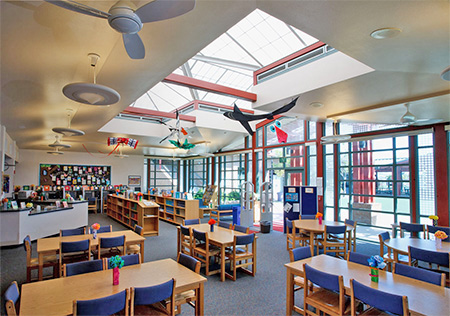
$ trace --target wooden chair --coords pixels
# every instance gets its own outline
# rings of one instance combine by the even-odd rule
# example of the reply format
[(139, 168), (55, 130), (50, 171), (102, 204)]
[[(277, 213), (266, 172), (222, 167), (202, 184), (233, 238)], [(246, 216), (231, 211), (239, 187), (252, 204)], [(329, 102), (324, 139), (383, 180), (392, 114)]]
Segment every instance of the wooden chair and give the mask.
[[(409, 246), (408, 247), (409, 266), (417, 265), (421, 262), (428, 263), (431, 268), (428, 269), (424, 267), (421, 268), (429, 270), (440, 273), (444, 273), (446, 276), (446, 282), (450, 287), (450, 275), (448, 269), (450, 265), (450, 254), (446, 252), (441, 252), (426, 250)], [(433, 269), (433, 264), (437, 265), (437, 267)], [(442, 270), (441, 267), (445, 267), (445, 270)]]
[[(141, 264), (141, 262), (142, 264), (140, 252), (139, 254), (134, 254), (121, 256), (121, 257), (124, 261), (124, 267), (127, 266)], [(103, 264), (105, 268), (105, 270), (111, 269), (113, 268), (109, 267), (109, 258), (103, 258)]]
[[(395, 261), (394, 256), (390, 248), (385, 246), (384, 242), (386, 240), (390, 239), (390, 235), (388, 231), (383, 233), (379, 234), (380, 250), (380, 257), (382, 257), (386, 263), (388, 267), (388, 271), (392, 271), (392, 265)], [(398, 254), (399, 263), (404, 264), (409, 264), (409, 260), (407, 256)], [(387, 248), (387, 251), (385, 251), (385, 247)]]
[[(311, 249), (308, 245), (303, 247), (295, 248), (289, 251), (290, 258), (290, 262), (292, 262), (305, 259), (311, 257)], [(295, 276), (294, 279), (294, 293), (299, 290), (301, 290), (304, 286), (304, 278), (301, 276)], [(293, 309), (300, 314), (304, 314), (304, 310), (300, 307), (295, 305), (295, 302), (293, 308)]]
[(364, 285), (352, 279), (350, 280), (351, 298), (351, 316), (357, 316), (357, 304), (358, 300), (371, 307), (359, 314), (358, 315), (393, 315), (391, 314), (409, 316), (409, 310), (407, 297), (388, 293)]
[(411, 238), (420, 238), (420, 233), (424, 234), (423, 235), (423, 238), (425, 238), (425, 225), (421, 224), (400, 222), (400, 237), (403, 238), (405, 237), (405, 232), (409, 232)]
[(236, 231), (241, 232), (247, 234), (249, 234), (249, 229), (250, 231), (249, 227), (238, 225), (235, 224), (233, 227), (233, 230)]
[[(33, 269), (34, 270), (39, 268), (39, 262), (38, 258), (32, 258), (32, 247), (31, 240), (28, 234), (23, 241), (24, 248), (26, 252), (27, 259), (27, 283), (32, 281), (31, 273)], [(44, 257), (44, 263), (43, 267), (53, 267), (53, 277), (56, 278), (59, 276), (59, 264), (57, 255), (48, 255)]]
[(60, 275), (63, 275), (63, 265), (67, 263), (71, 263), (83, 261), (89, 261), (91, 257), (90, 258), (91, 239), (85, 239), (85, 240), (70, 242), (60, 242), (59, 253), (59, 265), (61, 270)]
[(370, 259), (371, 256), (363, 254), (350, 251), (348, 251), (347, 256), (347, 261), (350, 262), (357, 263), (362, 265), (369, 266), (368, 259)]
[(324, 250), (324, 254), (333, 253), (337, 256), (341, 255), (345, 260), (347, 253), (347, 235), (346, 231), (347, 227), (345, 225), (341, 226), (329, 226), (325, 225), (324, 232), (323, 240), (320, 241), (322, 245)]
[(205, 265), (205, 273), (207, 276), (210, 275), (215, 274), (220, 272), (220, 268), (216, 269), (217, 270), (210, 271), (210, 258), (215, 256), (219, 256), (221, 250), (217, 247), (210, 245), (209, 242), (208, 232), (201, 232), (193, 229), (192, 236), (192, 251), (193, 257), (197, 259)]
[[(175, 295), (175, 306), (176, 304), (175, 313), (178, 314), (181, 312), (181, 304), (188, 304), (195, 308), (196, 292), (193, 290), (188, 290)], [(200, 261), (196, 259), (189, 255), (182, 253), (178, 253), (177, 262), (198, 274), (200, 273), (201, 263)]]
[(180, 232), (180, 238), (178, 241), (178, 248), (177, 246), (178, 253), (182, 252), (180, 253), (186, 254), (191, 256), (193, 255), (192, 238), (192, 230), (191, 228), (186, 226), (181, 225), (179, 226)]
[(445, 273), (440, 273), (423, 269), (417, 267), (400, 264), (394, 264), (393, 273), (429, 283), (444, 287), (446, 278)]
[(191, 225), (200, 224), (200, 219), (196, 218), (198, 219), (187, 219), (183, 220), (183, 225), (185, 226), (187, 225)]
[(112, 315), (121, 312), (120, 315), (129, 316), (130, 289), (126, 289), (118, 293), (108, 296), (96, 299), (88, 300), (74, 300), (73, 305), (73, 316), (82, 315)]
[(221, 227), (229, 229), (233, 229), (232, 228), (233, 225), (230, 223), (223, 221), (222, 222), (218, 222), (218, 226)]
[(309, 240), (309, 236), (302, 234), (299, 229), (295, 227), (295, 223), (292, 221), (286, 218), (286, 238), (287, 244), (286, 244), (288, 252), (291, 249), (296, 248), (297, 242), (298, 241), (299, 246), (305, 246), (308, 244)]
[(89, 197), (91, 198), (88, 198), (88, 212), (91, 211), (93, 211), (96, 215), (98, 211), (98, 207), (97, 198), (93, 197)]
[[(350, 302), (345, 296), (345, 290), (342, 276), (335, 275), (323, 272), (315, 269), (306, 264), (303, 265), (304, 277), (304, 309), (305, 315), (309, 315), (318, 316), (322, 313), (333, 316), (339, 316), (348, 315), (350, 312)], [(314, 291), (311, 291), (312, 284), (317, 285), (319, 288)], [(315, 312), (310, 311), (308, 308), (310, 306), (315, 308)]]
[(77, 263), (64, 264), (63, 269), (63, 276), (66, 277), (75, 275), (88, 273), (105, 270), (107, 268), (106, 267), (103, 260), (89, 260), (91, 261), (75, 262)]
[(448, 237), (447, 238), (442, 240), (444, 242), (449, 242), (450, 240), (450, 227), (444, 227), (427, 225), (427, 230), (426, 237), (428, 239), (430, 239), (430, 234), (433, 234), (440, 230), (446, 233)]
[[(234, 274), (231, 275), (225, 272), (226, 277), (231, 278), (234, 282), (236, 279), (236, 275), (237, 269), (241, 269), (243, 272), (248, 274), (252, 276), (256, 276), (256, 242), (255, 233), (245, 235), (234, 235), (232, 250), (225, 253), (226, 260), (230, 260), (232, 273)], [(238, 246), (246, 246), (246, 248), (240, 248), (246, 251), (237, 251)], [(248, 249), (248, 245), (252, 244), (251, 253)], [(253, 268), (250, 270), (245, 268), (249, 266)]]
[(351, 232), (350, 236), (351, 240), (351, 249), (348, 249), (349, 251), (356, 252), (356, 230), (357, 222), (349, 219), (345, 219), (344, 224), (352, 227), (353, 229)]
[(17, 303), (19, 302), (20, 294), (18, 285), (16, 281), (13, 281), (9, 286), (5, 292), (3, 296), (4, 296), (5, 307), (6, 313), (7, 316), (16, 316), (20, 313), (18, 313), (18, 308)]
[(175, 315), (175, 304), (172, 303), (168, 304), (161, 304), (162, 301), (166, 301), (175, 302), (175, 297), (174, 292), (176, 285), (175, 279), (172, 279), (164, 283), (153, 286), (136, 288), (131, 288), (131, 315)]
[(86, 233), (86, 227), (79, 227), (81, 228), (70, 229), (60, 230), (60, 237), (66, 236), (83, 235)]
[[(128, 245), (126, 251), (127, 254), (139, 254), (141, 250), (140, 247), (140, 245), (134, 244), (132, 245)], [(144, 236), (144, 231), (142, 227), (136, 224), (134, 227), (134, 232), (139, 235), (142, 236)]]
[(118, 255), (121, 256), (125, 255), (126, 249), (126, 238), (125, 234), (120, 236), (112, 237), (98, 237), (98, 250), (93, 250), (93, 256), (98, 259), (107, 258)]

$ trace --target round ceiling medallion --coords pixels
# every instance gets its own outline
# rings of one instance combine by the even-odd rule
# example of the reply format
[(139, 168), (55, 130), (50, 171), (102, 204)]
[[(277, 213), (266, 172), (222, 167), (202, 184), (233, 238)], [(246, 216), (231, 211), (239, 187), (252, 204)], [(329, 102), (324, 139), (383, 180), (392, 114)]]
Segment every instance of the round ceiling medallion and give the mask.
[(63, 94), (70, 99), (77, 102), (85, 104), (100, 106), (105, 106), (110, 105), (116, 103), (120, 100), (120, 96), (118, 92), (111, 88), (99, 84), (87, 83), (74, 83), (66, 85), (63, 89)]
[(401, 33), (402, 31), (401, 29), (388, 27), (389, 28), (384, 28), (378, 29), (374, 31), (370, 34), (370, 36), (376, 39), (386, 39), (395, 37)]

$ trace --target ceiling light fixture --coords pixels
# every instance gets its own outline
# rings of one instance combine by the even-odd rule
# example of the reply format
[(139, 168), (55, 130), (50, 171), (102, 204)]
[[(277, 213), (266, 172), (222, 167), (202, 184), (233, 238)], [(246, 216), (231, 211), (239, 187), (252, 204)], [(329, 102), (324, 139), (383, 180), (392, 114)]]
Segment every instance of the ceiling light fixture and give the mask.
[(338, 121), (335, 120), (333, 123), (333, 128), (334, 132), (333, 135), (330, 135), (321, 137), (321, 141), (324, 143), (335, 143), (345, 141), (351, 139), (351, 136), (349, 135), (343, 134), (345, 135), (339, 135), (337, 132), (337, 125)]
[(63, 94), (68, 98), (72, 100), (80, 103), (98, 106), (105, 106), (110, 105), (116, 103), (120, 100), (120, 96), (118, 92), (111, 88), (96, 83), (96, 66), (100, 56), (91, 52), (88, 56), (90, 60), (90, 66), (93, 67), (93, 83), (74, 83), (66, 85), (63, 89)]
[(314, 102), (310, 103), (310, 106), (316, 108), (320, 108), (324, 106), (323, 103), (317, 102)]
[(117, 154), (114, 156), (121, 159), (125, 158), (127, 158), (130, 156), (128, 155), (122, 154), (122, 149), (123, 143), (122, 146), (118, 148), (119, 150), (119, 154)]
[(389, 27), (385, 28), (381, 28), (374, 31), (370, 34), (371, 37), (375, 39), (386, 39), (395, 37), (399, 35), (402, 31), (403, 30), (396, 28)]
[(446, 68), (446, 70), (445, 68), (441, 74), (441, 77), (443, 80), (450, 81), (450, 66)]
[(71, 109), (67, 109), (68, 123), (68, 127), (56, 127), (52, 129), (52, 131), (57, 133), (62, 134), (69, 137), (72, 136), (81, 136), (85, 134), (85, 132), (80, 130), (74, 129), (71, 128), (71, 115), (72, 111)]
[(56, 148), (71, 148), (71, 145), (62, 143), (60, 142), (59, 135), (56, 135), (55, 137), (56, 139), (54, 143), (48, 145), (49, 147)]
[(65, 153), (61, 152), (60, 153), (58, 146), (57, 148), (56, 146), (54, 151), (48, 151), (47, 154), (56, 155), (61, 155)]

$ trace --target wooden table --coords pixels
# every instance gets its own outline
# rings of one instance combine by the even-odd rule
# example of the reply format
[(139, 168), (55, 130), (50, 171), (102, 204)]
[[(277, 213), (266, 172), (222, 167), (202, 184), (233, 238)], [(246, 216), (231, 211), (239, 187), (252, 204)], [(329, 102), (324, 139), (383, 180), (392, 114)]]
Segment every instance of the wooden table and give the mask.
[[(87, 239), (91, 239), (91, 250), (95, 250), (98, 246), (98, 239), (93, 239), (93, 234), (86, 234), (84, 235), (67, 236), (61, 237), (43, 238), (37, 240), (37, 250), (39, 259), (39, 280), (43, 280), (43, 262), (44, 256), (49, 255), (56, 254), (59, 252), (60, 242), (67, 242), (78, 241)], [(125, 230), (121, 231), (117, 231), (97, 234), (98, 237), (114, 237), (124, 235), (126, 236), (126, 246), (134, 244), (139, 244), (142, 261), (144, 260), (144, 244), (145, 238), (134, 232), (130, 230)]]
[(408, 255), (408, 245), (413, 247), (418, 248), (425, 250), (440, 252), (445, 252), (450, 253), (450, 242), (442, 242), (441, 248), (437, 248), (435, 240), (422, 239), (418, 238), (392, 238), (384, 241), (384, 244), (393, 251), (394, 257), (395, 262), (398, 262), (398, 254)]
[[(233, 245), (234, 237), (236, 235), (246, 235), (246, 234), (217, 226), (214, 227), (214, 232), (210, 232), (210, 225), (206, 223), (204, 224), (188, 225), (193, 229), (203, 232), (208, 232), (208, 235), (210, 244), (220, 247), (221, 251), (221, 282), (225, 281), (225, 248)], [(252, 246), (252, 250), (255, 254), (254, 261), (254, 267), (256, 270), (256, 238), (255, 238)]]
[(354, 229), (354, 227), (340, 222), (332, 221), (322, 221), (322, 224), (319, 224), (318, 220), (303, 220), (299, 219), (292, 222), (295, 223), (295, 227), (301, 230), (308, 232), (310, 236), (310, 240), (311, 254), (313, 255), (315, 254), (314, 247), (315, 234), (323, 234), (326, 226), (341, 226), (346, 225), (347, 231), (346, 229), (347, 235), (347, 250), (351, 249), (351, 233)]
[(204, 311), (204, 284), (207, 279), (171, 259), (164, 259), (156, 261), (130, 266), (123, 267), (120, 271), (120, 281), (119, 285), (112, 286), (112, 270), (107, 270), (61, 278), (32, 283), (24, 284), (21, 290), (20, 315), (68, 315), (73, 313), (73, 300), (82, 300), (93, 299), (111, 295), (132, 287), (143, 287), (156, 285), (167, 281), (175, 277), (176, 283), (175, 293), (180, 293), (189, 290), (195, 290), (197, 297), (195, 315), (203, 315)]
[(450, 311), (450, 289), (391, 273), (386, 271), (380, 270), (379, 275), (379, 283), (372, 282), (369, 274), (371, 269), (366, 266), (329, 256), (325, 255), (321, 255), (285, 264), (287, 270), (286, 315), (292, 315), (294, 300), (293, 281), (295, 275), (303, 276), (303, 264), (306, 263), (314, 268), (331, 274), (342, 275), (346, 294), (350, 296), (350, 279), (354, 279), (363, 284), (382, 291), (400, 295), (406, 295), (408, 299), (411, 315), (449, 315)]

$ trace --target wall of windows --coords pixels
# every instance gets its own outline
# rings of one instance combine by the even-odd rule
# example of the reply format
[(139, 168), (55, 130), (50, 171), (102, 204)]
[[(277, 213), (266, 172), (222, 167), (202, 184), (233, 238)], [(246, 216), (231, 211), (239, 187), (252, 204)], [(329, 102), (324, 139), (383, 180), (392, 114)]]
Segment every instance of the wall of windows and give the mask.
[(418, 187), (417, 185), (419, 199), (418, 206), (420, 219), (417, 220), (428, 225), (430, 222), (427, 216), (431, 215), (435, 215), (435, 179), (434, 160), (433, 133), (418, 135), (417, 138), (417, 169)]
[(240, 201), (240, 191), (241, 185), (245, 180), (245, 154), (235, 154), (233, 155), (228, 155), (219, 157), (220, 170), (219, 177), (219, 198), (220, 204), (232, 203)]
[(207, 158), (203, 159), (194, 159), (185, 161), (186, 165), (188, 184), (188, 191), (192, 193), (194, 197), (199, 198), (203, 196), (204, 189), (209, 183), (209, 176), (208, 159)]
[[(147, 166), (147, 170), (144, 170), (144, 173), (149, 175), (147, 179), (147, 188), (156, 188), (160, 189), (180, 191), (178, 179), (179, 172), (178, 167), (179, 163), (178, 161), (157, 159), (147, 159), (147, 164), (143, 167)], [(148, 167), (150, 169), (148, 172)]]

